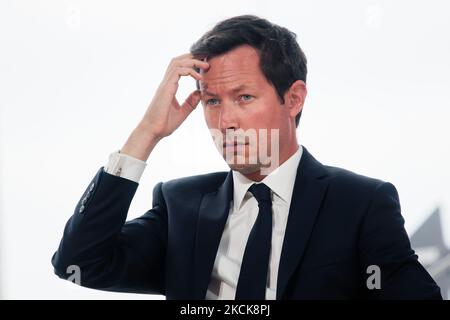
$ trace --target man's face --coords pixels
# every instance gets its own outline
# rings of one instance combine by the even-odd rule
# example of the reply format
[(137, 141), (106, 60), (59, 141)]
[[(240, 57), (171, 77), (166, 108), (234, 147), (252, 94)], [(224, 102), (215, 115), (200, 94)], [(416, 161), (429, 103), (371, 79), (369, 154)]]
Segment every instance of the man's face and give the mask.
[(263, 152), (273, 161), (275, 157), (283, 163), (283, 157), (292, 147), (293, 140), (292, 133), (295, 137), (295, 130), (294, 115), (290, 114), (289, 109), (282, 105), (272, 84), (268, 82), (261, 70), (257, 50), (249, 46), (244, 45), (209, 60), (209, 69), (203, 73), (203, 79), (200, 83), (200, 87), (206, 122), (213, 135), (219, 134), (222, 140), (216, 141), (216, 145), (231, 169), (239, 171), (244, 174), (249, 174), (257, 172), (267, 164), (267, 158), (263, 159)]

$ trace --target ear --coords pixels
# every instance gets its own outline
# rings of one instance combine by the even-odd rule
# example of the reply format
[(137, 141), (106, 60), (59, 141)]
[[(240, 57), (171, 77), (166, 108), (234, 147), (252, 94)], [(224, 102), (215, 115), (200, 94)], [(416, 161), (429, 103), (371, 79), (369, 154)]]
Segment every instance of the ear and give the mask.
[(284, 96), (285, 102), (285, 106), (288, 108), (290, 116), (293, 118), (302, 111), (305, 100), (307, 94), (307, 90), (305, 82), (301, 80), (296, 80), (290, 87), (286, 92)]

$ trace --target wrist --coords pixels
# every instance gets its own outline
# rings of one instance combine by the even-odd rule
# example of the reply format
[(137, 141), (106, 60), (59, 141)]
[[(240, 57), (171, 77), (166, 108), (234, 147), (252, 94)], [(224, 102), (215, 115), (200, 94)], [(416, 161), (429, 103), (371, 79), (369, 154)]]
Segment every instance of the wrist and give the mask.
[(120, 151), (122, 153), (146, 162), (151, 152), (156, 145), (162, 138), (154, 134), (149, 128), (144, 125), (140, 124), (135, 128), (130, 136)]

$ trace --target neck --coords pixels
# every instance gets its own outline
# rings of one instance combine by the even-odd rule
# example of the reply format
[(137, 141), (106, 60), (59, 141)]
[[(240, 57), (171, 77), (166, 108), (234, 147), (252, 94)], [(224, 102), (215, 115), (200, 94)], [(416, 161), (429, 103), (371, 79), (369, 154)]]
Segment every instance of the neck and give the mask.
[(264, 174), (261, 174), (261, 168), (254, 172), (248, 173), (242, 173), (245, 177), (253, 181), (258, 182), (262, 181), (262, 180), (272, 172), (274, 171), (292, 156), (297, 151), (299, 147), (296, 140), (295, 140), (295, 144), (291, 144), (284, 152), (280, 152), (279, 163), (278, 161), (278, 166), (274, 167), (271, 166), (270, 169), (265, 168)]

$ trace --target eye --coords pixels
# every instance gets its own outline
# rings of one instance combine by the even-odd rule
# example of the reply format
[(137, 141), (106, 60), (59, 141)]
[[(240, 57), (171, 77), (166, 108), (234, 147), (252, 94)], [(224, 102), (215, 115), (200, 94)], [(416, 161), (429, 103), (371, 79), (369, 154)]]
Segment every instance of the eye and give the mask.
[(213, 98), (211, 99), (206, 100), (206, 105), (213, 106), (218, 105), (219, 101), (218, 99)]
[(252, 100), (254, 97), (250, 95), (246, 94), (242, 95), (240, 97), (243, 101), (247, 102)]

